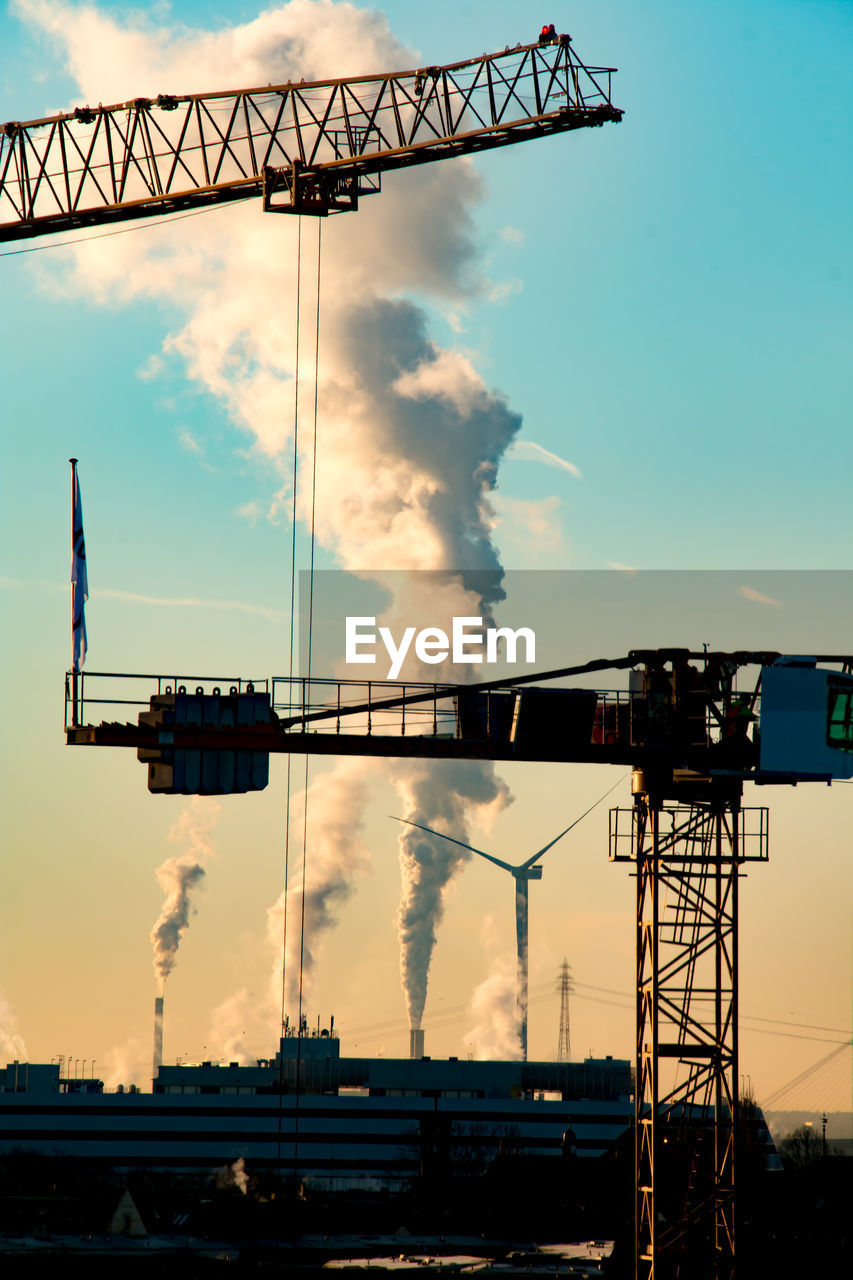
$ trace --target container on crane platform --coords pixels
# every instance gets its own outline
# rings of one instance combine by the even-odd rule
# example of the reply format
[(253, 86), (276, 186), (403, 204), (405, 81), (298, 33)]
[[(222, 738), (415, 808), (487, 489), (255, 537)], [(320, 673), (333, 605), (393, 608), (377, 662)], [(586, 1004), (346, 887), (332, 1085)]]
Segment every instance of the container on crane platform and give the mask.
[(760, 742), (760, 772), (787, 776), (793, 780), (846, 779), (853, 777), (853, 676), (817, 666), (817, 658), (806, 656), (782, 656), (771, 666), (763, 667), (761, 677)]

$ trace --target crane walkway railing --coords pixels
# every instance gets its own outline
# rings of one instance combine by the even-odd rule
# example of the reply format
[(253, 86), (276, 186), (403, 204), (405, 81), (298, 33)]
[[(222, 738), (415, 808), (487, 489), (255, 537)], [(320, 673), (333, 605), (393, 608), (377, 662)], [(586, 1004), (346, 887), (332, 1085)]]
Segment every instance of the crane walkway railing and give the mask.
[[(97, 725), (136, 725), (139, 712), (148, 710), (152, 700), (182, 693), (197, 697), (267, 693), (278, 731), (282, 734), (368, 736), (380, 738), (423, 737), (522, 745), (543, 736), (584, 746), (628, 746), (646, 733), (646, 698), (621, 690), (552, 686), (491, 685), (488, 690), (457, 684), (273, 676), (249, 679), (239, 676), (79, 672), (75, 710), (72, 673), (68, 671), (65, 682), (65, 728)], [(709, 746), (720, 739), (720, 728), (708, 720), (696, 746)]]

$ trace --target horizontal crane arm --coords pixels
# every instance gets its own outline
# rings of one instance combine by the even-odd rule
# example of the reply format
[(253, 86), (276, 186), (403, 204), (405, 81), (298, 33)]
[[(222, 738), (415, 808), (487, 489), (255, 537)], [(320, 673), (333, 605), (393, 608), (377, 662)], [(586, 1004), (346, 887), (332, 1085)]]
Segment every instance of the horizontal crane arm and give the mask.
[(383, 75), (182, 96), (166, 94), (0, 126), (0, 240), (15, 240), (262, 196), (267, 211), (323, 214), (357, 208), (358, 196), (379, 190), (377, 177), (387, 171), (622, 119), (611, 101), (611, 70), (582, 64), (566, 36), (548, 42), (522, 46), (456, 64)]

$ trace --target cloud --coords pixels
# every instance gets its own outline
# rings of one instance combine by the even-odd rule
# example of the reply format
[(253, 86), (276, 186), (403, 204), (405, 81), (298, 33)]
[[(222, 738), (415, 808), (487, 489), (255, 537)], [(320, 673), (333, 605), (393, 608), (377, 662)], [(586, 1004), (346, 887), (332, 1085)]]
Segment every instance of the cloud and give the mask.
[(253, 525), (257, 523), (261, 515), (261, 508), (260, 504), (256, 499), (252, 499), (243, 504), (235, 509), (235, 514), (247, 520)]
[(748, 586), (741, 586), (738, 593), (744, 598), (756, 603), (767, 605), (775, 608), (779, 608), (783, 607), (781, 602), (754, 589)]
[(497, 304), (503, 303), (508, 299), (521, 293), (523, 286), (523, 282), (516, 278), (511, 280), (496, 282), (491, 285), (487, 294), (488, 301)]
[(182, 428), (178, 435), (179, 443), (182, 449), (197, 456), (204, 454), (204, 447), (193, 434), (189, 428)]
[(12, 590), (30, 590), (34, 589), (47, 590), (58, 590), (70, 592), (70, 585), (54, 583), (36, 579), (28, 580), (23, 580), (0, 575), (0, 588)]
[(150, 381), (159, 377), (163, 372), (165, 368), (165, 363), (161, 356), (153, 352), (137, 370), (137, 375), (141, 380)]
[[(466, 355), (438, 347), (428, 336), (426, 313), (399, 293), (424, 290), (448, 305), (458, 305), (486, 287), (476, 266), (473, 214), (483, 187), (469, 158), (390, 175), (380, 198), (364, 200), (357, 215), (316, 224), (323, 238), (320, 309), (319, 416), (316, 487), (317, 537), (347, 567), (427, 567), (480, 563), (489, 553), (488, 501), (501, 457), (520, 428), (520, 419), (484, 383)], [(296, 220), (270, 217), (252, 201), (195, 221), (190, 235), (181, 222), (166, 225), (157, 237), (120, 237), (75, 245), (70, 272), (57, 263), (45, 273), (45, 283), (113, 305), (151, 299), (166, 303), (178, 318), (163, 347), (183, 359), (188, 377), (221, 400), (233, 421), (282, 479), (282, 504), (290, 492), (296, 352), (293, 313), (281, 300), (296, 297)], [(57, 40), (84, 97), (92, 101), (123, 100), (135, 92), (179, 92), (352, 73), (416, 64), (417, 57), (393, 38), (383, 15), (324, 0), (294, 0), (246, 24), (211, 33), (155, 23), (137, 14), (122, 22), (90, 5), (76, 6), (19, 0), (18, 12)], [(313, 462), (313, 359), (301, 359), (300, 467), (306, 472)], [(311, 224), (303, 228), (303, 317), (313, 312), (317, 241)], [(311, 486), (302, 485), (297, 515), (307, 520)]]
[(542, 499), (528, 500), (510, 497), (504, 494), (497, 494), (493, 503), (496, 513), (496, 529), (500, 533), (503, 546), (515, 545), (526, 548), (528, 553), (524, 558), (529, 562), (531, 550), (537, 554), (554, 553), (564, 556), (567, 551), (560, 515), (563, 504), (561, 499), (554, 495)]
[[(148, 606), (172, 608), (188, 608), (243, 612), (275, 622), (287, 621), (288, 615), (285, 611), (238, 601), (204, 599), (195, 597), (170, 597), (156, 596), (99, 586), (93, 598), (114, 599)], [(23, 580), (0, 576), (0, 588), (15, 590), (42, 590), (70, 592), (70, 585), (38, 580)]]
[(607, 563), (609, 568), (622, 572), (629, 576), (635, 576), (639, 571), (634, 567), (618, 561), (608, 561)]
[[(127, 19), (115, 18), (91, 3), (71, 4), (55, 0), (13, 0), (11, 10), (55, 40), (67, 58), (67, 67), (88, 103), (117, 103), (142, 94), (202, 92), (283, 82), (290, 77), (312, 79), (341, 77), (397, 67), (402, 49), (390, 32), (386, 18), (377, 11), (362, 11), (352, 4), (336, 4), (329, 0), (299, 0), (267, 10), (248, 23), (207, 31), (170, 21), (169, 6), (129, 9)], [(372, 66), (365, 67), (365, 46), (369, 40)]]
[(507, 450), (507, 457), (511, 460), (541, 462), (548, 466), (567, 471), (576, 478), (582, 478), (582, 473), (576, 465), (530, 440), (514, 440)]
[(237, 601), (203, 599), (194, 597), (183, 597), (179, 598), (152, 596), (117, 589), (97, 588), (96, 597), (109, 598), (156, 607), (206, 609), (233, 612), (242, 612), (274, 622), (286, 621), (287, 615), (284, 611)]

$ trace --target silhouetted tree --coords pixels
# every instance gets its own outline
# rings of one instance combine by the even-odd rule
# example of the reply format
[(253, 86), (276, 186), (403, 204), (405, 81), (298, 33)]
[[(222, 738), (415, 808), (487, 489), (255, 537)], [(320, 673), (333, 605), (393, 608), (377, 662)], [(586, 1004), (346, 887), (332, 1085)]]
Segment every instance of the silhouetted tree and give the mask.
[[(804, 1124), (785, 1137), (779, 1144), (780, 1155), (787, 1166), (796, 1171), (808, 1169), (820, 1161), (824, 1153), (823, 1138), (812, 1126)], [(833, 1153), (827, 1145), (827, 1155)]]

